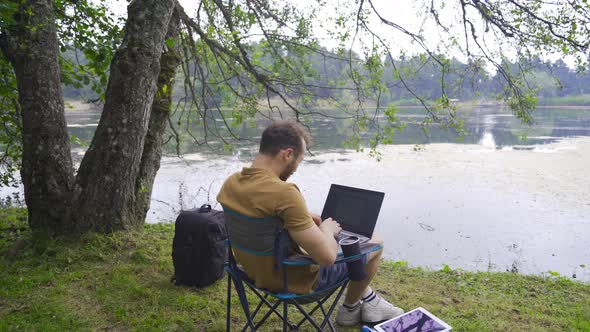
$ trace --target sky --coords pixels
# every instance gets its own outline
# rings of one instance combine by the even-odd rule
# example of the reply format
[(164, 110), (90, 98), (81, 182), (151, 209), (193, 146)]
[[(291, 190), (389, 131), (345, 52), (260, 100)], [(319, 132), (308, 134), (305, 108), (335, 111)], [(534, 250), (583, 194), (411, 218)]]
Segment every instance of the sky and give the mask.
[[(425, 29), (424, 34), (428, 39), (434, 39), (437, 35), (437, 31), (433, 24), (422, 25), (425, 23), (417, 18), (417, 13), (425, 11), (422, 5), (423, 0), (413, 1), (403, 0), (399, 1), (385, 0), (372, 0), (376, 8), (384, 17), (402, 26), (406, 27), (413, 32), (417, 32), (421, 27)], [(326, 18), (333, 17), (338, 13), (343, 13), (356, 10), (356, 5), (354, 0), (324, 0), (327, 4), (321, 7), (324, 9), (318, 13), (318, 21), (322, 21), (327, 22)], [(114, 13), (118, 15), (126, 16), (127, 0), (109, 0), (110, 6)], [(310, 6), (317, 6), (317, 0), (274, 0), (277, 2), (289, 2), (304, 10)], [(184, 7), (186, 13), (190, 15), (196, 11), (199, 2), (195, 0), (179, 0), (180, 4)], [(391, 36), (392, 32), (390, 28), (378, 23), (377, 19), (373, 16), (372, 27), (381, 35), (386, 36)], [(320, 31), (319, 36), (323, 43), (336, 45), (325, 33)], [(406, 43), (389, 38), (391, 42), (401, 45)]]
[[(412, 32), (418, 32), (420, 28), (424, 29), (423, 34), (429, 42), (429, 46), (434, 47), (438, 38), (438, 32), (434, 25), (418, 19), (417, 14), (424, 11), (422, 4), (424, 0), (413, 1), (403, 0), (399, 1), (385, 0), (373, 0), (374, 5), (381, 15), (390, 20), (406, 28)], [(356, 12), (356, 5), (354, 0), (326, 0), (326, 4), (322, 6), (323, 10), (318, 13), (318, 23), (329, 23), (326, 18), (333, 17), (338, 13)], [(377, 17), (372, 17), (371, 23), (371, 28), (381, 36), (388, 40), (397, 50), (408, 46), (409, 40), (401, 34), (394, 31), (391, 28), (379, 23)], [(329, 48), (337, 46), (337, 43), (327, 35), (326, 31), (317, 26), (316, 34), (319, 38), (322, 44)], [(127, 0), (110, 0), (111, 8), (115, 14), (125, 16), (126, 12)], [(294, 4), (303, 10), (310, 6), (317, 6), (317, 0), (276, 0), (278, 3), (283, 2), (289, 2)], [(179, 0), (186, 13), (190, 15), (196, 11), (199, 2), (194, 0)]]
[[(440, 2), (440, 20), (450, 28), (450, 33), (444, 32), (434, 21), (427, 11), (430, 0), (373, 0), (376, 9), (384, 18), (401, 26), (413, 33), (418, 34), (424, 37), (424, 43), (429, 49), (440, 52), (464, 62), (468, 59), (464, 53), (456, 47), (447, 47), (451, 36), (456, 36), (461, 49), (465, 47), (465, 40), (463, 36), (463, 27), (459, 25), (461, 12), (457, 1), (450, 1)], [(341, 14), (355, 13), (358, 5), (352, 0), (322, 0), (325, 1), (316, 17), (314, 33), (319, 39), (321, 44), (329, 49), (338, 47), (338, 43), (322, 26), (333, 26), (335, 17)], [(409, 55), (424, 53), (424, 50), (406, 35), (380, 22), (376, 15), (371, 15), (369, 20), (371, 29), (388, 43), (394, 56), (399, 55), (402, 50)], [(484, 37), (492, 52), (501, 51), (515, 60), (517, 54), (516, 50), (491, 37), (490, 33)], [(318, 0), (275, 0), (276, 3), (290, 2), (302, 10), (311, 7), (317, 7)], [(110, 0), (112, 10), (116, 15), (126, 16), (127, 0)], [(199, 2), (195, 0), (179, 0), (188, 15), (192, 15), (195, 11)], [(357, 41), (346, 46), (362, 54), (362, 45)], [(572, 69), (574, 66), (574, 60), (573, 57), (563, 59)], [(366, 43), (370, 44), (374, 40), (368, 36), (360, 37)], [(557, 55), (553, 56), (549, 55), (548, 60), (555, 61), (561, 57)], [(474, 21), (476, 26), (483, 27), (483, 22)], [(476, 51), (471, 42), (471, 51)], [(370, 5), (365, 1), (365, 9)]]

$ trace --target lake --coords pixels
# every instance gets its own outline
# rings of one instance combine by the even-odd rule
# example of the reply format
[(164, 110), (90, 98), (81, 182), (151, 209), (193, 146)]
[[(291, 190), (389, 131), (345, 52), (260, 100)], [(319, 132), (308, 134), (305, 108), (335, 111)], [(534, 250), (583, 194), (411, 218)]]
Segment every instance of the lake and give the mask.
[[(320, 214), (331, 182), (386, 192), (376, 230), (385, 240), (385, 255), (386, 259), (407, 261), (410, 265), (439, 269), (445, 264), (466, 270), (505, 271), (540, 274), (555, 271), (566, 277), (590, 281), (590, 252), (587, 242), (590, 234), (590, 109), (540, 109), (535, 112), (536, 125), (526, 132), (527, 140), (520, 139), (525, 129), (510, 113), (494, 108), (476, 108), (459, 112), (465, 120), (467, 135), (461, 138), (449, 131), (431, 128), (427, 136), (415, 123), (424, 116), (419, 109), (401, 109), (399, 118), (408, 123), (406, 130), (396, 136), (393, 144), (379, 149), (383, 160), (378, 161), (367, 154), (344, 149), (341, 143), (350, 131), (350, 124), (342, 120), (323, 118), (310, 124), (314, 140), (311, 150), (315, 156), (307, 156), (291, 179), (302, 191), (311, 210)], [(234, 151), (224, 152), (218, 139), (211, 137), (207, 145), (197, 145), (188, 140), (179, 145), (182, 157), (174, 156), (175, 144), (170, 141), (155, 183), (148, 222), (172, 222), (179, 211), (209, 203), (216, 205), (215, 198), (225, 178), (249, 164), (257, 149), (257, 140), (267, 121), (257, 119), (234, 130), (244, 141), (234, 142)], [(71, 112), (66, 115), (70, 132), (83, 140), (90, 140), (99, 118), (99, 113)], [(72, 150), (77, 161), (83, 155), (85, 148), (79, 145)], [(194, 127), (197, 138), (200, 129)]]

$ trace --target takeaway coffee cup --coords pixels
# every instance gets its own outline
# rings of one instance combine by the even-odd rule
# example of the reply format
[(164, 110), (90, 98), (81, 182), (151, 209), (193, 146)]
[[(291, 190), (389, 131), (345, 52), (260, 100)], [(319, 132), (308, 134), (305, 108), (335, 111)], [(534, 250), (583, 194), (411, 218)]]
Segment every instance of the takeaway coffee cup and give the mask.
[[(344, 257), (350, 257), (358, 255), (361, 253), (360, 246), (359, 238), (355, 236), (350, 236), (339, 241)], [(346, 263), (348, 268), (348, 275), (350, 280), (357, 281), (363, 280), (367, 277), (365, 270), (363, 261), (361, 256), (357, 259)]]

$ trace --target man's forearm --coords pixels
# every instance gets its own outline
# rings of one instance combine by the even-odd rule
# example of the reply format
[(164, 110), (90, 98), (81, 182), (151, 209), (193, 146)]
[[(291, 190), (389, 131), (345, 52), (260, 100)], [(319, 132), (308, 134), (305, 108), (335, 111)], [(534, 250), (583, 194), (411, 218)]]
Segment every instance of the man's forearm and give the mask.
[(339, 248), (339, 246), (332, 232), (326, 229), (324, 229), (320, 227), (320, 231), (321, 230), (326, 242), (329, 246), (331, 252), (337, 255)]
[(332, 219), (324, 222), (318, 227), (316, 226), (297, 231), (290, 231), (290, 234), (293, 240), (302, 248), (321, 266), (329, 266), (333, 264), (337, 257), (338, 249), (338, 245), (334, 237), (334, 234), (341, 229)]

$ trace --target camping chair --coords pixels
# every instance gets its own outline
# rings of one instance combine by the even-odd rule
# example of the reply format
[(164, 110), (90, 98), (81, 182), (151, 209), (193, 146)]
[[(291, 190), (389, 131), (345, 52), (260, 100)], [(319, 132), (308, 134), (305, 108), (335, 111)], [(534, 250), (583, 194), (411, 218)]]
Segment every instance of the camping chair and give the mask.
[[(282, 270), (283, 280), (283, 292), (274, 293), (264, 289), (257, 288), (244, 271), (237, 264), (232, 251), (232, 242), (228, 240), (229, 251), (228, 249), (229, 260), (224, 269), (228, 274), (226, 330), (231, 331), (231, 309), (232, 281), (234, 285), (247, 321), (241, 331), (245, 331), (249, 328), (255, 332), (274, 313), (283, 323), (283, 331), (296, 330), (307, 321), (319, 331), (323, 331), (327, 324), (331, 331), (335, 330), (330, 318), (350, 279), (345, 278), (323, 289), (307, 294), (296, 294), (287, 292), (287, 266), (304, 266), (316, 264), (310, 257), (301, 255), (289, 255), (290, 238), (286, 229), (280, 229), (274, 241), (273, 252), (276, 264), (275, 268)], [(361, 246), (361, 254), (345, 258), (340, 252), (335, 264), (341, 264), (362, 259), (371, 252), (379, 250), (383, 247), (378, 244), (366, 243)], [(288, 305), (294, 305), (304, 317), (299, 322), (294, 323), (289, 320), (288, 311)], [(251, 314), (246, 292), (246, 287), (257, 296), (260, 301)], [(224, 208), (225, 214), (231, 218), (244, 218), (252, 222), (254, 218), (243, 216), (233, 211)], [(264, 305), (269, 309), (258, 322), (254, 323), (256, 317)], [(312, 316), (319, 309), (324, 317), (321, 323), (316, 322)], [(334, 293), (336, 296), (326, 312), (324, 305)], [(249, 248), (244, 248), (245, 242), (234, 247), (253, 253), (257, 252)], [(307, 312), (302, 304), (316, 303), (313, 309)], [(268, 218), (259, 218), (260, 222), (264, 219), (269, 220)], [(282, 314), (279, 308), (282, 304)], [(260, 255), (269, 255), (267, 252)]]

